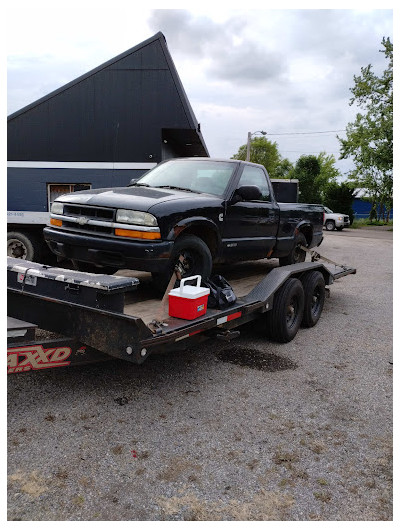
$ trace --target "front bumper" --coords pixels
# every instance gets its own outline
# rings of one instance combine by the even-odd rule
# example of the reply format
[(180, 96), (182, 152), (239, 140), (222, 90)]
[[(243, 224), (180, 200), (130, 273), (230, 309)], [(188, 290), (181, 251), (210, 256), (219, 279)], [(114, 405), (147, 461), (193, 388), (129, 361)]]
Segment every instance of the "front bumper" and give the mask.
[(341, 228), (348, 228), (350, 225), (350, 221), (346, 222), (347, 221), (336, 221), (335, 223), (335, 227), (340, 229)]
[(101, 266), (108, 266), (154, 272), (161, 272), (167, 265), (173, 245), (173, 241), (161, 241), (155, 242), (132, 240), (114, 237), (106, 237), (77, 234), (47, 227), (43, 231), (45, 240), (51, 251), (58, 256), (78, 261), (91, 263)]

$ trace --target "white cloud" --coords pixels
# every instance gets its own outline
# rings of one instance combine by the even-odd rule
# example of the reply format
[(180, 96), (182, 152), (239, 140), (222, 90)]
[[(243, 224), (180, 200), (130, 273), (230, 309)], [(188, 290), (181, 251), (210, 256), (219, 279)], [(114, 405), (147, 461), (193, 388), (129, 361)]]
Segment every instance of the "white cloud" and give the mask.
[[(371, 63), (377, 73), (385, 66), (385, 57), (379, 52), (382, 36), (392, 36), (392, 13), (387, 10), (355, 11), (344, 9), (306, 9), (287, 10), (207, 8), (201, 6), (195, 10), (173, 9), (152, 10), (135, 7), (133, 3), (117, 0), (113, 3), (78, 2), (74, 0), (62, 5), (44, 0), (26, 2), (20, 1), (9, 6), (7, 43), (8, 63), (8, 113), (13, 112), (148, 38), (158, 31), (162, 31), (196, 116), (202, 125), (203, 136), (212, 155), (230, 157), (246, 140), (247, 132), (264, 129), (270, 132), (318, 131), (343, 129), (353, 117), (355, 110), (348, 105), (354, 75), (359, 74), (361, 67)], [(270, 137), (278, 142), (283, 155), (295, 160), (304, 152), (331, 151), (336, 157), (339, 147), (334, 134), (298, 137)], [(349, 167), (349, 162), (345, 161), (340, 165)]]

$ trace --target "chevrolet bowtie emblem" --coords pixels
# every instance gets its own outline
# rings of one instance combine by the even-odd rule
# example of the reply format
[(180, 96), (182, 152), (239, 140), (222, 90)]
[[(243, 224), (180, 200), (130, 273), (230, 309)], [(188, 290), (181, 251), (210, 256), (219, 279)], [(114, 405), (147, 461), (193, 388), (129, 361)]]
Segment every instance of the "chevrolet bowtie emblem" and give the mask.
[(88, 222), (88, 218), (84, 217), (79, 217), (77, 220), (78, 224), (80, 225), (84, 225)]

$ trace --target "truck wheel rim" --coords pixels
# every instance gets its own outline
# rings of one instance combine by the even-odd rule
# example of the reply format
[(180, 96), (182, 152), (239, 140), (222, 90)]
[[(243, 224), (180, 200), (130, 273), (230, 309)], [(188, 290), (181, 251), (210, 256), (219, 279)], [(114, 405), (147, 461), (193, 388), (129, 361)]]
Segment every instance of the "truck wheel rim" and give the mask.
[(20, 240), (16, 239), (12, 239), (8, 241), (7, 246), (7, 255), (11, 257), (16, 258), (26, 259), (27, 255), (27, 249), (26, 247)]
[(305, 258), (305, 251), (302, 250), (299, 243), (298, 247), (297, 245), (294, 252), (294, 262), (297, 263), (298, 263), (305, 260), (302, 259)]
[(200, 257), (194, 253), (190, 250), (183, 250), (180, 254), (183, 256), (185, 265), (185, 276), (189, 276), (196, 273), (196, 265), (199, 264)]

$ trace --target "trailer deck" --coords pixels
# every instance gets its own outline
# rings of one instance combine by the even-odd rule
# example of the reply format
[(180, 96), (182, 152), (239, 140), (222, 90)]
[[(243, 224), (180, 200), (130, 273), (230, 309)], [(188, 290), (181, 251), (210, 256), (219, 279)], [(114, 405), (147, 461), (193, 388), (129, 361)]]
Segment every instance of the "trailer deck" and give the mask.
[[(229, 339), (237, 336), (240, 332), (232, 330), (267, 313), (268, 317), (279, 310), (274, 309), (274, 297), (280, 297), (284, 287), (289, 279), (297, 279), (303, 282), (313, 272), (319, 272), (323, 277), (325, 286), (332, 284), (336, 279), (356, 272), (354, 268), (317, 262), (307, 262), (281, 267), (272, 267), (267, 275), (260, 267), (260, 273), (249, 277), (230, 280), (238, 300), (226, 310), (208, 309), (205, 315), (191, 321), (169, 317), (166, 307), (162, 308), (160, 299), (144, 297), (138, 287), (141, 281), (129, 271), (124, 275), (101, 275), (58, 268), (17, 259), (7, 258), (8, 315), (14, 320), (8, 330), (10, 337), (9, 362), (9, 372), (23, 372), (32, 369), (71, 365), (113, 357), (141, 364), (152, 352), (163, 352), (186, 347), (190, 344), (214, 337)], [(32, 337), (35, 327), (62, 335), (57, 338), (37, 342)], [(60, 347), (65, 347), (70, 354), (64, 359), (60, 359)], [(29, 330), (29, 334), (15, 338), (18, 329)], [(284, 313), (280, 319), (289, 319)], [(161, 316), (156, 322), (154, 327), (155, 316)]]

